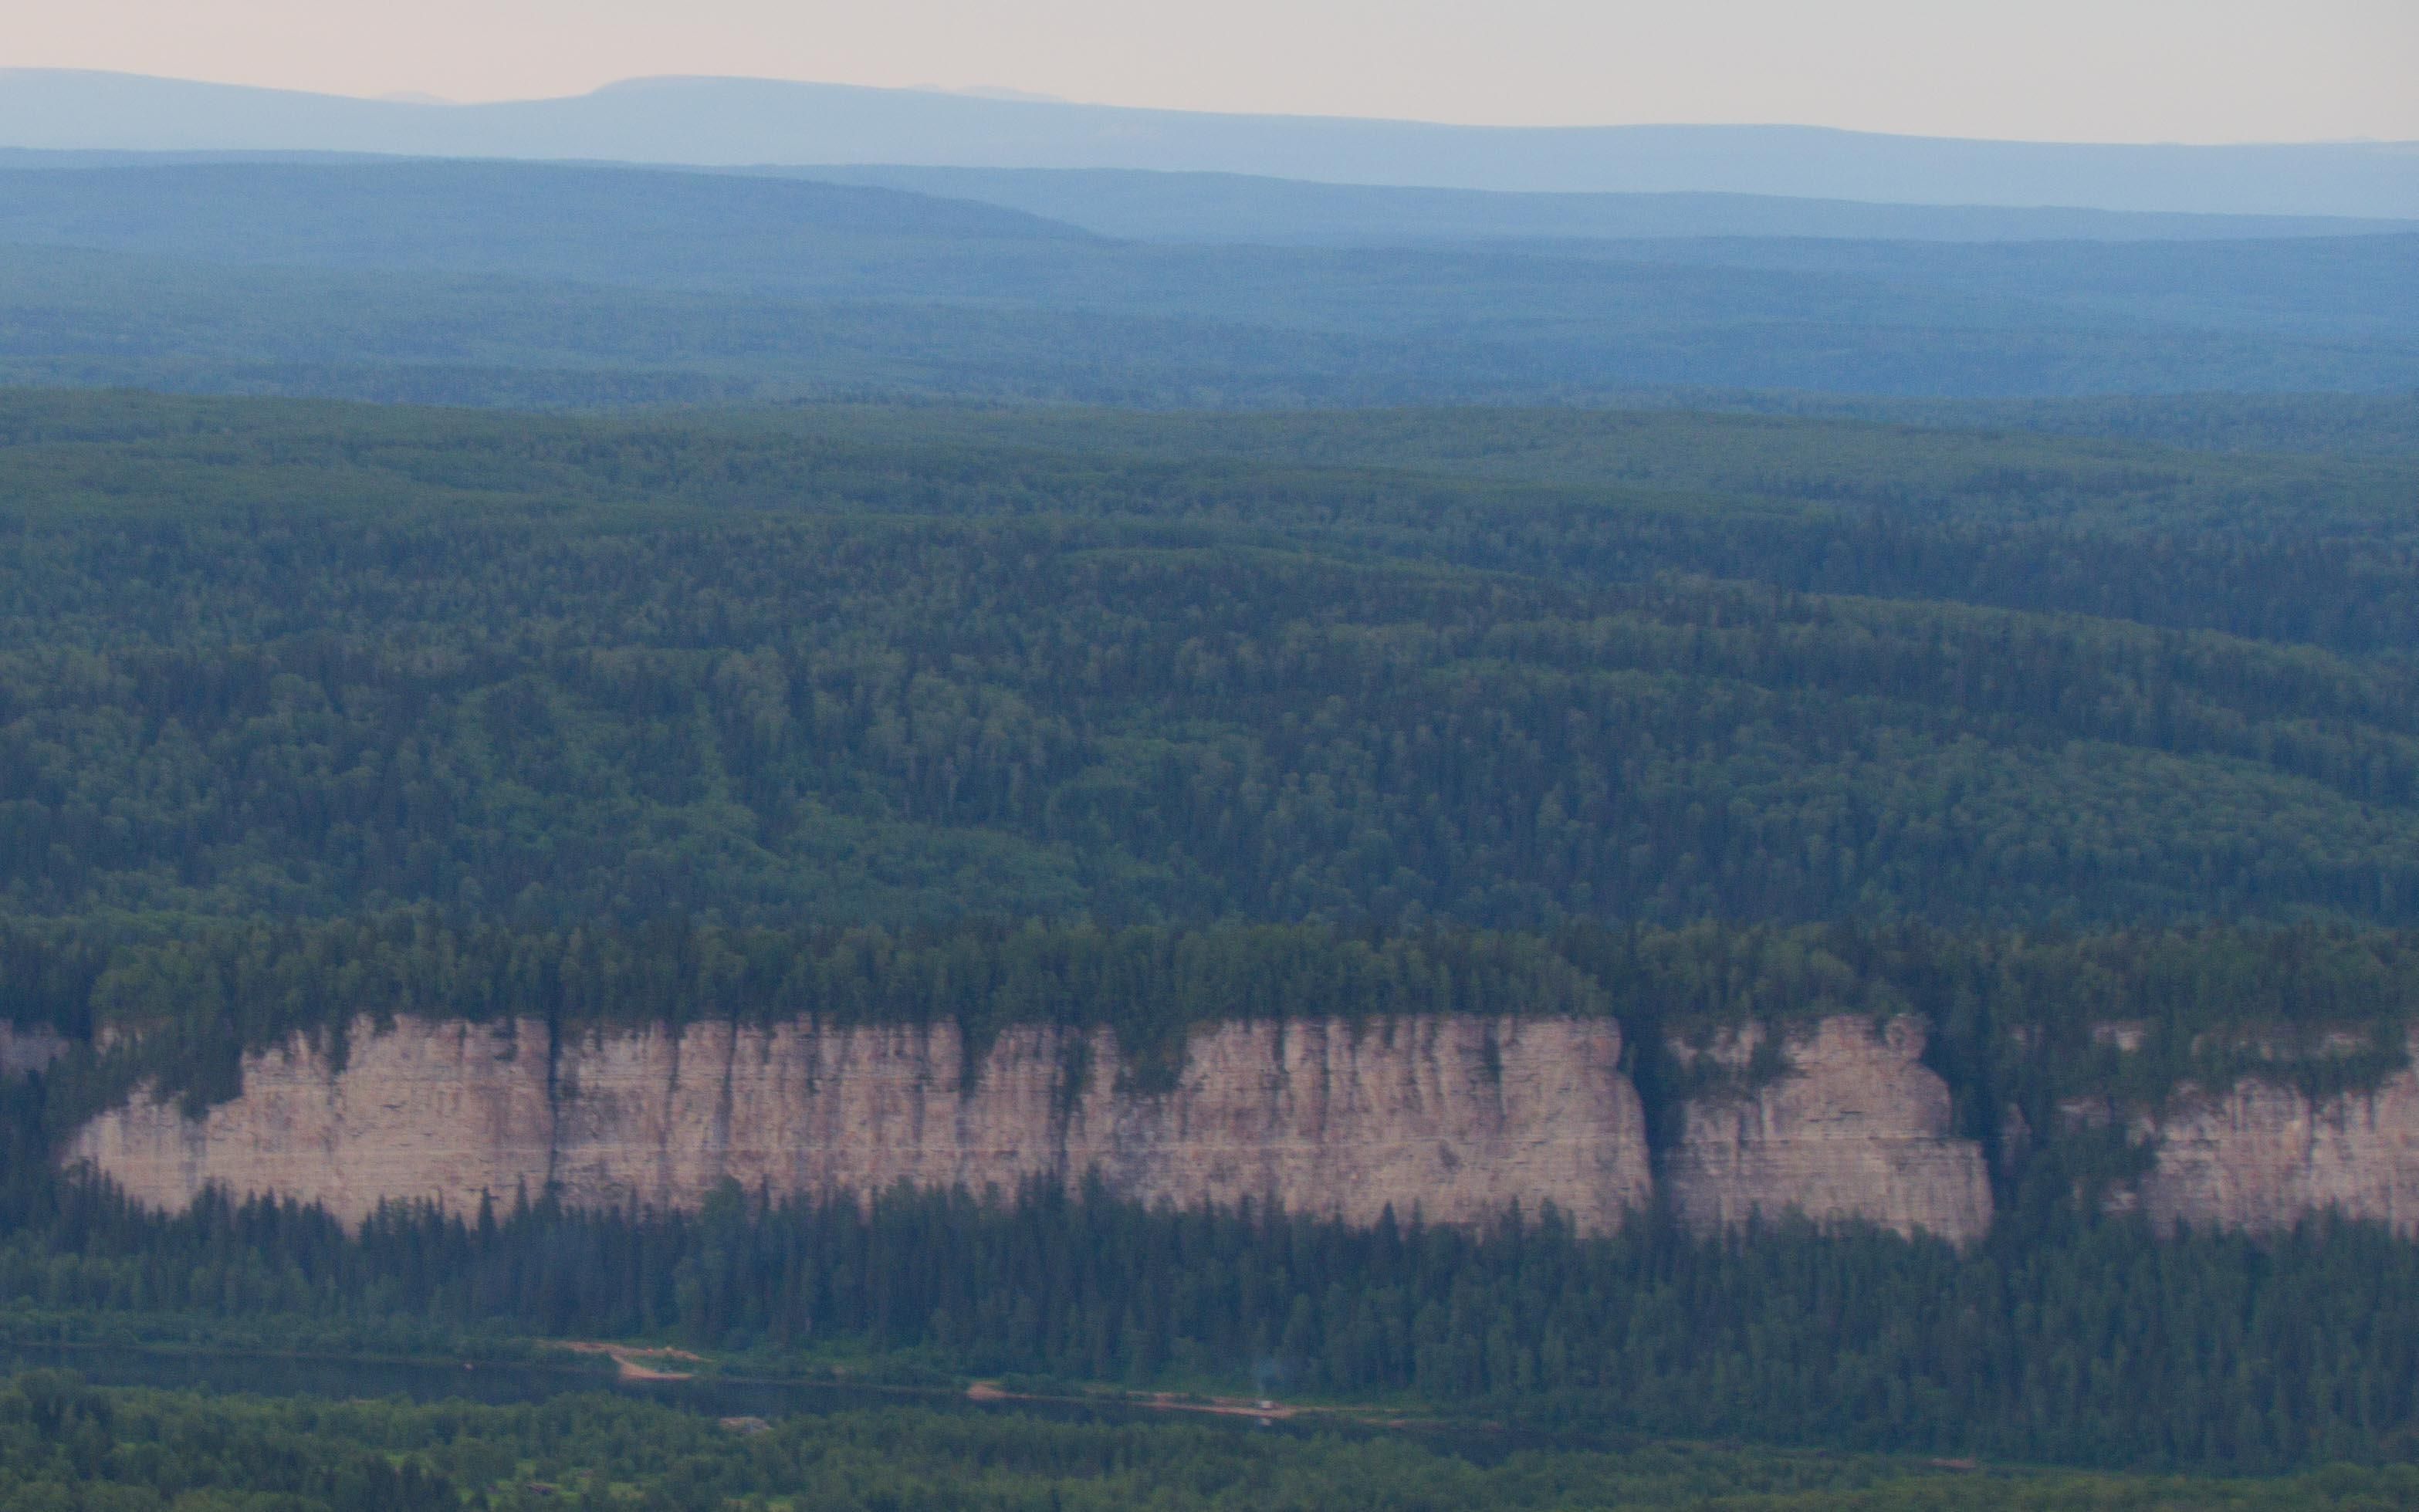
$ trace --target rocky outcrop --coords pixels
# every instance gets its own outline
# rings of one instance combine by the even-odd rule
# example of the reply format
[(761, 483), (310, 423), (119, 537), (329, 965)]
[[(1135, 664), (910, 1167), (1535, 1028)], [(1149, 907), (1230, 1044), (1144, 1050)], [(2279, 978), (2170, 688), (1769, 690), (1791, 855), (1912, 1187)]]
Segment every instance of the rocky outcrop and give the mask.
[(69, 1150), (146, 1204), (181, 1209), (208, 1186), (315, 1200), (356, 1222), (383, 1200), (430, 1200), (458, 1211), (550, 1189), (578, 1206), (693, 1206), (725, 1178), (776, 1196), (878, 1193), (894, 1185), (1009, 1189), (1033, 1179), (1073, 1186), (1096, 1176), (1118, 1196), (1158, 1203), (1256, 1200), (1365, 1224), (1387, 1209), (1456, 1224), (1552, 1204), (1585, 1229), (1609, 1230), (1650, 1198), (1651, 1180), (1640, 1100), (1619, 1067), (1620, 1029), (1609, 1021), (1410, 1017), (1358, 1025), (1339, 1021), (1234, 1022), (1196, 1033), (1170, 1089), (1136, 1090), (1110, 1035), (1033, 1026), (1006, 1031), (972, 1064), (955, 1026), (685, 1026), (551, 1037), (542, 1022), (475, 1025), (411, 1019), (353, 1025), (343, 1054), (301, 1039), (246, 1057), (241, 1096), (196, 1115), (145, 1095), (89, 1122)]
[(2244, 1078), (2223, 1091), (2183, 1088), (2158, 1108), (2134, 1114), (2128, 1132), (2135, 1142), (2154, 1148), (2153, 1165), (2131, 1190), (2119, 1194), (2118, 1206), (2137, 1207), (2159, 1227), (2226, 1228), (2263, 1232), (2288, 1228), (2305, 1217), (2327, 1211), (2386, 1224), (2406, 1234), (2419, 1233), (2419, 1074), (2406, 1068), (2370, 1088), (2317, 1098), (2267, 1078)]
[(546, 1188), (552, 1157), (554, 1120), (548, 1092), (549, 1044), (545, 1024), (532, 1020), (489, 1025), (404, 1019), (379, 1033), (365, 1021), (352, 1026), (340, 1066), (329, 1047), (301, 1040), (244, 1057), (241, 1096), (190, 1117), (177, 1100), (158, 1100), (145, 1093), (85, 1124), (68, 1152), (112, 1179), (139, 1202), (177, 1211), (213, 1183), (239, 1196), (270, 1193), (322, 1205), (354, 1222), (386, 1199), (437, 1198), (460, 1211), (472, 1211), (484, 1192), (507, 1206), (522, 1191), (534, 1197)]
[(1333, 1021), (1233, 1023), (1194, 1040), (1176, 1089), (1164, 1099), (1118, 1100), (1108, 1140), (1092, 1148), (1116, 1190), (1180, 1201), (1271, 1197), (1291, 1210), (1324, 1211), (1356, 1223), (1374, 1223), (1386, 1207), (1449, 1223), (1496, 1216), (1516, 1204), (1533, 1218), (1548, 1201), (1583, 1230), (1607, 1231), (1651, 1198), (1642, 1105), (1619, 1064), (1621, 1030), (1609, 1021), (1417, 1017), (1382, 1021), (1358, 1028)]
[(1672, 1044), (1683, 1063), (1703, 1059), (1735, 1083), (1690, 1098), (1681, 1109), (1679, 1137), (1665, 1158), (1664, 1178), (1675, 1216), (1698, 1232), (1720, 1230), (1795, 1211), (1819, 1223), (1869, 1222), (1904, 1233), (1928, 1232), (1962, 1244), (1980, 1238), (1992, 1222), (1993, 1203), (1982, 1151), (1978, 1142), (1953, 1137), (1949, 1088), (1920, 1061), (1926, 1036), (1921, 1021), (1903, 1017), (1880, 1026), (1866, 1017), (1841, 1015), (1782, 1037), (1777, 1074), (1758, 1083), (1749, 1075), (1767, 1030), (1756, 1025), (1717, 1035), (1705, 1045)]
[[(1654, 1197), (1641, 1102), (1620, 1069), (1621, 1031), (1607, 1020), (1409, 1017), (1376, 1021), (1232, 1022), (1196, 1032), (1170, 1085), (1143, 1088), (1108, 1033), (1016, 1026), (971, 1056), (955, 1026), (693, 1024), (553, 1036), (544, 1022), (358, 1021), (339, 1041), (296, 1041), (246, 1057), (240, 1096), (195, 1114), (144, 1094), (87, 1123), (68, 1150), (152, 1206), (181, 1209), (208, 1186), (314, 1200), (354, 1221), (387, 1200), (429, 1200), (458, 1211), (550, 1191), (575, 1206), (691, 1207), (726, 1178), (776, 1196), (878, 1193), (895, 1186), (1009, 1190), (1035, 1180), (1073, 1188), (1096, 1177), (1114, 1194), (1153, 1203), (1259, 1201), (1367, 1224), (1386, 1210), (1459, 1224), (1552, 1204), (1586, 1230), (1610, 1230)], [(1701, 1232), (1798, 1211), (1821, 1223), (1865, 1222), (1967, 1243), (1988, 1228), (1993, 1204), (1980, 1148), (1953, 1134), (1949, 1088), (1922, 1063), (1923, 1025), (1841, 1015), (1767, 1040), (1755, 1025), (1672, 1049), (1717, 1074), (1675, 1111), (1659, 1174), (1673, 1212)], [(2153, 1109), (2074, 1098), (2048, 1131), (2026, 1131), (2020, 1110), (2003, 1109), (1999, 1153), (2012, 1178), (2034, 1140), (2118, 1126), (2151, 1152), (2145, 1175), (2109, 1197), (2163, 1226), (2271, 1231), (2328, 1210), (2419, 1234), (2419, 1072), (2404, 1069), (2371, 1089), (2312, 1098), (2277, 1078), (2243, 1080), (2222, 1091), (2184, 1088)], [(0, 1028), (0, 1074), (40, 1069), (69, 1047), (49, 1031)]]

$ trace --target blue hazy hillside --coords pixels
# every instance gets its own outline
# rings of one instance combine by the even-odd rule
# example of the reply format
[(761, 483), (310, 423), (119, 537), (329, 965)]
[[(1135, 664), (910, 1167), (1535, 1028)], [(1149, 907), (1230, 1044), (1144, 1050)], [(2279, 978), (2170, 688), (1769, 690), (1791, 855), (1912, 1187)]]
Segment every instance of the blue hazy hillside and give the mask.
[[(461, 108), (0, 69), (0, 1512), (413, 1512), (914, 1507), (1707, 1512), (2385, 1512), (2419, 1489), (2419, 206), (2408, 147), (2052, 148), (1750, 127), (1541, 131), (1196, 116), (726, 80), (642, 81), (578, 99)], [(1203, 1181), (1139, 1177), (1069, 1120), (1213, 1163)], [(1304, 1149), (1360, 1182), (1294, 1180)]]
[[(1719, 193), (1565, 193), (1332, 183), (1231, 174), (1119, 169), (988, 169), (876, 164), (823, 164), (799, 167), (751, 166), (690, 170), (884, 188), (1016, 210), (1113, 238), (1185, 243), (1346, 246), (1738, 237), (1985, 242), (2230, 240), (2395, 234), (2419, 230), (2419, 221), (2375, 217), (2211, 214), (2035, 207), (1907, 204)], [(56, 150), (0, 146), (0, 171), (266, 165), (372, 166), (405, 161), (384, 153)]]
[(458, 106), (372, 100), (68, 69), (0, 70), (0, 145), (40, 148), (316, 150), (718, 164), (882, 163), (1027, 168), (1119, 168), (1262, 175), (1346, 183), (1552, 192), (1722, 193), (1924, 204), (2070, 207), (2126, 210), (2419, 218), (2419, 147), (2408, 143), (2202, 147), (2042, 144), (1899, 137), (1787, 126), (1632, 126), (1557, 129), (1470, 127), (1412, 122), (1186, 113), (761, 80), (680, 78), (630, 81), (576, 98)]
[(1021, 210), (900, 190), (788, 178), (593, 166), (394, 160), (336, 163), (243, 162), (0, 173), (0, 242), (76, 247), (240, 264), (483, 273), (794, 297), (976, 299), (1392, 332), (1460, 321), (1857, 319), (1881, 312), (1901, 322), (1999, 329), (2058, 323), (2068, 309), (2107, 317), (2328, 335), (2419, 335), (2419, 282), (2409, 278), (2419, 234), (2150, 241), (1980, 242), (1777, 236), (1427, 239), (1415, 237), (1348, 246), (1127, 242)]
[[(2178, 213), (2024, 206), (1880, 202), (1731, 193), (1538, 193), (1319, 182), (1250, 175), (1112, 169), (1005, 169), (865, 164), (815, 166), (792, 171), (822, 180), (894, 188), (1017, 208), (1120, 238), (1186, 242), (1358, 245), (1476, 241), (1753, 237), (1949, 241), (2251, 239), (2408, 232), (2419, 223), (2387, 218)], [(82, 161), (82, 154), (50, 157), (61, 165)], [(17, 154), (28, 166), (42, 154)]]
[(832, 391), (1181, 405), (1587, 400), (1640, 386), (1675, 385), (1978, 399), (2206, 391), (2387, 393), (2419, 387), (2419, 234), (2215, 240), (1959, 242), (1744, 237), (1273, 246), (1122, 240), (1015, 209), (890, 189), (747, 175), (490, 162), (247, 162), (0, 170), (0, 374), (21, 379), (511, 403), (793, 396)]
[(932, 285), (955, 291), (983, 268), (988, 282), (1004, 283), (1068, 265), (1102, 239), (1071, 225), (987, 205), (879, 188), (628, 168), (394, 160), (349, 163), (222, 162), (54, 171), (0, 170), (0, 242), (73, 246), (250, 264), (486, 272), (648, 285), (796, 290), (802, 287)]

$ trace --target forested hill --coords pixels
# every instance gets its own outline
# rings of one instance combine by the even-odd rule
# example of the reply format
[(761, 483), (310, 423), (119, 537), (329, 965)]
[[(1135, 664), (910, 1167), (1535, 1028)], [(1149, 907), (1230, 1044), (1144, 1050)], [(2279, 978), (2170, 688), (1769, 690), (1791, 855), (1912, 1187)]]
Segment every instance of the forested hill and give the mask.
[[(1768, 415), (1438, 409), (1220, 416), (871, 406), (589, 418), (104, 393), (0, 392), (0, 1338), (319, 1339), (351, 1350), (639, 1337), (763, 1364), (1068, 1376), (1150, 1390), (1308, 1394), (1529, 1427), (2235, 1472), (2411, 1458), (2419, 1247), (2383, 1226), (2308, 1217), (2330, 1195), (2288, 1141), (2341, 1113), (2374, 1218), (2398, 1218), (2419, 945), (2419, 459), (2240, 452)], [(444, 1061), (382, 1061), (418, 1019), (512, 1023), (516, 1083), (552, 1107), (558, 1072), (615, 1042), (817, 1017), (843, 1032), (999, 1048), (1009, 1026), (1083, 1027), (1143, 1096), (1166, 1088), (1213, 1022), (1412, 1014), (1542, 1015), (1620, 1053), (1656, 1206), (1611, 1233), (1539, 1212), (1468, 1230), (1394, 1212), (1361, 1227), (1269, 1206), (1145, 1208), (1142, 1189), (897, 1192), (871, 1205), (720, 1181), (659, 1210), (580, 1206), (542, 1163), (449, 1211), (388, 1205), (350, 1230), (288, 1183), (253, 1203), (85, 1179), (56, 1163), (147, 1085), (175, 1103), (141, 1110), (178, 1173), (239, 1111), (265, 1142), (324, 1152), (244, 1059), (303, 1037), (328, 1093), (409, 1064), (415, 1123), (359, 1122), (355, 1149), (474, 1124), (475, 1034)], [(1783, 1223), (1702, 1236), (1680, 1221), (1695, 1108), (1722, 1091), (1795, 1097), (1837, 1019), (1885, 1020), (1894, 1122), (1819, 1168), (1946, 1149), (1972, 1199), (1953, 1234)], [(2190, 1085), (2261, 1101), (2232, 1133), (2291, 1233), (2177, 1232), (2109, 1210), (2173, 1145), (2131, 1136)], [(2395, 434), (2397, 408), (2280, 409), (2266, 435)], [(1826, 1110), (1879, 1107), (1856, 1057), (1825, 1071)], [(131, 1493), (170, 1473), (84, 1432)], [(1501, 1077), (1504, 1039), (1482, 1027), (1472, 1075)], [(2150, 413), (2152, 432), (2227, 413), (2214, 403)]]
[(1599, 234), (1338, 246), (1118, 240), (994, 204), (785, 177), (532, 162), (258, 161), (24, 168), (0, 162), (0, 380), (536, 406), (879, 394), (1200, 407), (1594, 401), (1637, 387), (1685, 385), (1938, 399), (2324, 391), (2386, 395), (2419, 385), (2419, 312), (2408, 275), (2419, 239), (2406, 224), (2369, 235), (1981, 244), (1749, 234), (1610, 239)]
[(411, 903), (536, 925), (697, 910), (742, 920), (906, 921), (977, 913), (1546, 924), (1566, 919), (1923, 918), (2025, 923), (2221, 917), (2409, 921), (2419, 916), (2419, 709), (2410, 694), (2414, 604), (2407, 463), (2199, 456), (2143, 447), (1678, 415), (1620, 418), (1564, 446), (1541, 418), (1472, 412), (1330, 418), (1276, 448), (1169, 425), (1124, 451), (942, 411), (816, 411), (798, 417), (578, 422), (274, 403), (17, 394), (0, 405), (0, 896), (19, 915), (344, 914)]

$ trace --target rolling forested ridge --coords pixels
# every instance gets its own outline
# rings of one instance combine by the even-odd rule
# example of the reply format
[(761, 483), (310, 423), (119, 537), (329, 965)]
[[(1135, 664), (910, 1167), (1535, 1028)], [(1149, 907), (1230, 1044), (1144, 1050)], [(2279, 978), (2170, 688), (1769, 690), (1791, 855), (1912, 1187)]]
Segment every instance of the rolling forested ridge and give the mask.
[[(2419, 1242), (2334, 1212), (2257, 1233), (2148, 1211), (2142, 1109), (2252, 1080), (2299, 1098), (2402, 1095), (2419, 1013), (2419, 332), (2409, 224), (1374, 191), (1235, 179), (1209, 224), (1197, 183), (1140, 176), (686, 171), (382, 160), (104, 162), (23, 153), (0, 162), (0, 1504), (54, 1507), (1091, 1507), (2379, 1508), (2409, 1504), (2419, 1447)], [(546, 1037), (536, 1096), (552, 1099), (563, 1044), (704, 1026), (933, 1030), (972, 1087), (1012, 1029), (1067, 1029), (1049, 1098), (1174, 1095), (1191, 1044), (1221, 1025), (1387, 1025), (1417, 1014), (1475, 1030), (1525, 1020), (1615, 1024), (1650, 1167), (1667, 1170), (1703, 1095), (1773, 1086), (1786, 1034), (1839, 1018), (1914, 1022), (1944, 1134), (1975, 1151), (1973, 1234), (1775, 1218), (1708, 1228), (1664, 1191), (1611, 1232), (1548, 1204), (1456, 1225), (1407, 1206), (1358, 1226), (1263, 1202), (1145, 1205), (1094, 1181), (802, 1196), (727, 1180), (689, 1207), (578, 1206), (544, 1175), (464, 1211), (390, 1202), (358, 1224), (290, 1196), (148, 1206), (61, 1154), (131, 1097), (206, 1120), (242, 1096), (248, 1060), (300, 1045), (332, 1069), (410, 1018)], [(639, 1348), (701, 1379), (607, 1396), (603, 1364)]]
[[(1641, 481), (1595, 487), (1555, 480), (1568, 455), (1545, 443), (1460, 474), (1220, 455), (1104, 456), (1012, 439), (920, 440), (912, 414), (749, 429), (115, 399), (95, 409), (23, 396), (4, 461), (12, 561), (0, 631), (5, 896), (24, 915), (334, 913), (424, 903), (535, 923), (683, 913), (892, 922), (1076, 912), (1137, 922), (1246, 917), (1543, 928), (1568, 919), (1900, 918), (2072, 924), (2209, 917), (2410, 923), (2419, 906), (2419, 748), (2404, 660), (2414, 597), (2403, 463), (2210, 459), (2140, 449), (1754, 420), (1619, 419), (1568, 443), (1622, 453)], [(1466, 414), (1328, 423), (1485, 445), (1519, 420)]]
[[(2151, 1234), (2078, 1195), (2130, 1168), (2120, 1141), (2023, 1146), (2076, 1097), (2135, 1095), (2273, 1063), (2277, 1037), (2372, 1026), (2296, 1074), (2364, 1086), (2401, 1066), (2419, 874), (2410, 465), (2390, 456), (2189, 453), (2136, 441), (1704, 413), (1443, 410), (1213, 418), (863, 407), (783, 414), (532, 418), (300, 402), (21, 392), (0, 400), (0, 878), (12, 1019), (95, 1045), (11, 1088), (5, 1287), (17, 1338), (303, 1336), (393, 1349), (521, 1335), (655, 1337), (760, 1362), (871, 1358), (932, 1370), (1470, 1406), (1534, 1426), (2088, 1463), (2265, 1470), (2405, 1457), (2414, 1418), (2407, 1241), (2345, 1225), (2271, 1241)], [(701, 1214), (393, 1211), (357, 1234), (293, 1205), (210, 1203), (164, 1218), (48, 1170), (53, 1143), (142, 1078), (206, 1105), (234, 1093), (240, 1054), (364, 1011), (608, 1024), (738, 1018), (1107, 1025), (1140, 1066), (1165, 1065), (1190, 1026), (1240, 1013), (1619, 1013), (1655, 1119), (1700, 1075), (1662, 1049), (1700, 1026), (1847, 1011), (1924, 1016), (1961, 1130), (1994, 1150), (2002, 1217), (1984, 1246), (1788, 1228), (1704, 1241), (1659, 1221), (1594, 1239), (1561, 1225), (1357, 1230), (1266, 1212), (1155, 1212), (1042, 1192), (776, 1205), (734, 1188)], [(2149, 1051), (2119, 1057), (2094, 1029), (2143, 1025)]]
[[(1048, 214), (893, 188), (788, 176), (462, 161), (83, 162), (71, 156), (39, 167), (0, 161), (0, 381), (537, 407), (911, 395), (1181, 409), (1457, 403), (1594, 403), (1643, 388), (1794, 391), (1920, 402), (2318, 392), (2398, 400), (2419, 384), (2419, 314), (2407, 272), (2419, 248), (2409, 220), (2260, 228), (2207, 217), (2115, 217), (2099, 226), (2023, 211), (1978, 241), (1943, 240), (1852, 208), (1836, 229), (1784, 208), (1780, 235), (1706, 235), (1732, 225), (1687, 213), (1666, 235), (1622, 234), (1643, 196), (1604, 196), (1613, 214), (1514, 239), (1471, 229), (1468, 211), (1424, 234), (1386, 212), (1347, 245), (1303, 245), (1247, 207), (1178, 240), (1134, 238), (1116, 183), (1072, 174), (1046, 195)], [(1311, 215), (1351, 212), (1349, 192), (1304, 184)], [(1545, 196), (1506, 195), (1478, 220), (1495, 222)]]

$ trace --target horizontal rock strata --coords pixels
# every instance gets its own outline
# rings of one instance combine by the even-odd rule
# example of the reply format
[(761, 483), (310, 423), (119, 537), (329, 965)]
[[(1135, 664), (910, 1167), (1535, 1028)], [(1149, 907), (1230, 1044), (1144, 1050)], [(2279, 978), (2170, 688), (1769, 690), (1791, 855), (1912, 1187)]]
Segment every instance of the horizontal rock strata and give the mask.
[(342, 1063), (303, 1039), (246, 1057), (242, 1094), (194, 1118), (146, 1094), (89, 1122), (69, 1150), (150, 1206), (181, 1209), (208, 1186), (316, 1201), (356, 1223), (385, 1200), (433, 1201), (457, 1212), (551, 1189), (573, 1205), (694, 1207), (724, 1178), (778, 1196), (878, 1193), (896, 1185), (1009, 1189), (1033, 1179), (1074, 1186), (1096, 1175), (1121, 1197), (1182, 1205), (1251, 1199), (1366, 1224), (1386, 1210), (1456, 1224), (1552, 1204), (1586, 1230), (1610, 1229), (1651, 1196), (1642, 1109), (1619, 1063), (1621, 1031), (1610, 1021), (1412, 1017), (1356, 1025), (1338, 1021), (1235, 1022), (1195, 1034), (1171, 1090), (1132, 1090), (1111, 1035), (1031, 1026), (1002, 1033), (968, 1077), (965, 1047), (954, 1026), (682, 1026), (551, 1038), (544, 1023), (356, 1022)]
[[(1196, 1032), (1169, 1088), (1137, 1088), (1108, 1033), (1014, 1027), (982, 1049), (972, 1073), (956, 1026), (700, 1024), (578, 1033), (556, 1041), (544, 1022), (357, 1021), (342, 1059), (301, 1038), (245, 1058), (242, 1095), (194, 1117), (144, 1094), (89, 1122), (67, 1150), (154, 1207), (183, 1208), (207, 1187), (313, 1200), (355, 1222), (387, 1200), (433, 1201), (457, 1212), (549, 1191), (575, 1206), (693, 1208), (723, 1179), (778, 1196), (878, 1193), (898, 1185), (1009, 1191), (1035, 1180), (1073, 1188), (1095, 1177), (1117, 1196), (1180, 1205), (1253, 1200), (1366, 1224), (1387, 1210), (1456, 1224), (1553, 1205), (1585, 1230), (1609, 1231), (1656, 1195), (1639, 1097), (1619, 1066), (1621, 1033), (1610, 1021), (1413, 1017), (1377, 1021), (1233, 1022)], [(1753, 1025), (1675, 1053), (1708, 1057), (1722, 1075), (1681, 1107), (1658, 1176), (1674, 1214), (1701, 1232), (1793, 1213), (1969, 1242), (1988, 1229), (1993, 1204), (1980, 1147), (1953, 1134), (1949, 1088), (1922, 1062), (1923, 1025), (1838, 1016), (1785, 1033), (1767, 1079), (1753, 1072), (1765, 1030)], [(2060, 1128), (2116, 1123), (2154, 1152), (2147, 1174), (2110, 1199), (2165, 1227), (2273, 1231), (2327, 1211), (2419, 1234), (2419, 1074), (2406, 1069), (2373, 1089), (2319, 1098), (2256, 1077), (2219, 1092), (2186, 1088), (2153, 1110), (2081, 1100), (2061, 1110)], [(39, 1069), (69, 1047), (47, 1030), (0, 1033), (0, 1073)], [(2022, 1158), (2021, 1114), (2009, 1113), (2002, 1157)]]
[(1948, 1086), (1920, 1061), (1926, 1036), (1921, 1021), (1903, 1017), (1881, 1026), (1863, 1017), (1835, 1016), (1782, 1039), (1780, 1074), (1757, 1085), (1747, 1077), (1764, 1031), (1759, 1025), (1719, 1035), (1708, 1047), (1672, 1046), (1684, 1061), (1703, 1056), (1741, 1085), (1707, 1091), (1684, 1104), (1679, 1139), (1665, 1159), (1664, 1177), (1674, 1213), (1700, 1233), (1726, 1229), (1795, 1211), (1819, 1223), (1867, 1222), (1905, 1233), (1927, 1232), (1964, 1244), (1987, 1231), (1994, 1209), (1982, 1151), (1978, 1142), (1954, 1137)]
[(2183, 1088), (2160, 1109), (2136, 1113), (2128, 1131), (2136, 1142), (2155, 1146), (2154, 1164), (2119, 1205), (2139, 1208), (2158, 1227), (2277, 1231), (2322, 1211), (2383, 1223), (2405, 1234), (2419, 1233), (2419, 1073), (2405, 1068), (2372, 1088), (2314, 1098), (2296, 1088), (2255, 1077), (2220, 1091)]

